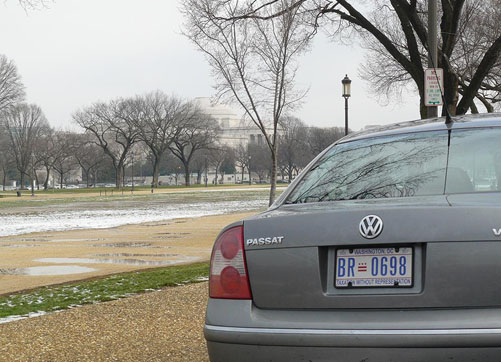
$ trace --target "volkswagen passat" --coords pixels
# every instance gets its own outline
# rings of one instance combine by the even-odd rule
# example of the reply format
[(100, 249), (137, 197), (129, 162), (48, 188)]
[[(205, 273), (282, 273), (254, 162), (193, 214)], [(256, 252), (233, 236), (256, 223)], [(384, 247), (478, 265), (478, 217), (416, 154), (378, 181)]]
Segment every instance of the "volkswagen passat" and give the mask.
[(411, 122), (350, 135), (330, 147), (317, 157), (267, 211), (226, 227), (216, 240), (211, 258), (210, 293), (204, 330), (211, 361), (501, 361), (501, 115), (460, 116), (447, 125), (443, 119)]

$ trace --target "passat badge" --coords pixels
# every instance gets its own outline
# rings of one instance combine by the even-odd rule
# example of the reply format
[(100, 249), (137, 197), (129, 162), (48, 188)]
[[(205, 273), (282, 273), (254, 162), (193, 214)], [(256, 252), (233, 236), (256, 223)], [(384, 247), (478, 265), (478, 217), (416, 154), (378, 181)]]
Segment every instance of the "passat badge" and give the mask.
[(383, 229), (383, 222), (381, 218), (375, 215), (368, 215), (362, 219), (359, 225), (359, 229), (360, 233), (364, 238), (368, 239), (372, 239), (378, 237), (381, 233)]
[(285, 236), (277, 236), (273, 237), (267, 237), (255, 238), (247, 239), (246, 241), (246, 245), (249, 246), (259, 246), (266, 245), (281, 244), (284, 237)]

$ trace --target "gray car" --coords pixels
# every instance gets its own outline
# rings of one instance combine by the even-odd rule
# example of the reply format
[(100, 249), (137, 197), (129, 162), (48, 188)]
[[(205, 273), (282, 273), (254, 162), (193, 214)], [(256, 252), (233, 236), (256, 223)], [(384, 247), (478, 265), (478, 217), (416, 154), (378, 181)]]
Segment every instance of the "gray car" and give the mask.
[(489, 115), (456, 117), (451, 125), (440, 119), (403, 123), (348, 136), (328, 148), (312, 162), (267, 211), (226, 227), (217, 238), (211, 258), (210, 293), (204, 331), (211, 361), (400, 361), (501, 361), (501, 114)]

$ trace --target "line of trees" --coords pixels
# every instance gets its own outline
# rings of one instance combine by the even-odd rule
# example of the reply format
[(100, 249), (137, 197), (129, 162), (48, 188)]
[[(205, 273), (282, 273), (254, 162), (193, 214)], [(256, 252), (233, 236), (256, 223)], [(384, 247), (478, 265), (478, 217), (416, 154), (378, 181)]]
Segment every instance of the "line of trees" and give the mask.
[[(0, 169), (4, 189), (8, 179), (17, 179), (22, 189), (29, 183), (48, 189), (51, 174), (61, 189), (71, 179), (75, 182), (75, 171), (81, 172), (81, 183), (86, 183), (87, 187), (113, 178), (118, 188), (126, 184), (126, 173), (131, 176), (153, 175), (153, 186), (158, 186), (159, 174), (175, 174), (176, 182), (180, 173), (184, 175), (184, 184), (189, 185), (192, 175), (196, 175), (196, 183), (201, 184), (208, 181), (203, 176), (208, 172), (215, 172), (215, 183), (224, 183), (225, 175), (241, 173), (241, 180), (257, 177), (260, 182), (269, 182), (272, 170), (268, 146), (264, 143), (251, 143), (234, 148), (218, 143), (219, 129), (215, 121), (205, 115), (193, 104), (156, 92), (142, 96), (95, 104), (75, 113), (74, 119), (86, 129), (83, 133), (56, 130), (50, 127), (39, 106), (19, 103), (1, 114), (4, 127), (0, 128)], [(306, 126), (300, 119), (285, 116), (280, 123), (278, 162), (279, 179), (290, 182), (312, 158), (335, 140), (343, 137), (343, 130), (339, 128), (326, 129)], [(130, 127), (121, 123), (130, 121)]]
[[(323, 129), (307, 127), (301, 120), (293, 117), (281, 116), (273, 136), (273, 151), (265, 138), (262, 144), (241, 145), (235, 149), (219, 143), (220, 129), (216, 120), (204, 113), (196, 103), (157, 91), (129, 98), (119, 98), (106, 102), (97, 102), (74, 113), (73, 121), (82, 128), (83, 133), (57, 130), (50, 126), (40, 107), (34, 104), (24, 103), (24, 88), (14, 63), (0, 54), (0, 170), (4, 190), (8, 180), (19, 180), (20, 188), (26, 188), (27, 184), (49, 187), (50, 176), (56, 177), (61, 188), (71, 177), (75, 181), (74, 171), (81, 172), (87, 186), (113, 178), (116, 187), (122, 187), (126, 181), (125, 172), (151, 174), (153, 178), (152, 187), (158, 187), (160, 173), (174, 173), (177, 179), (181, 169), (184, 174), (184, 183), (189, 186), (192, 173), (197, 175), (197, 183), (202, 183), (203, 174), (215, 170), (217, 183), (223, 182), (225, 174), (235, 174), (237, 166), (244, 180), (244, 173), (257, 175), (260, 181), (274, 180), (274, 174), (279, 171), (282, 179), (291, 179), (308, 163), (310, 159), (343, 134), (340, 129)], [(137, 170), (132, 170), (135, 162)]]
[(153, 166), (153, 186), (158, 188), (159, 166), (167, 151), (173, 154), (183, 165), (186, 185), (190, 185), (191, 164), (195, 155), (202, 150), (209, 150), (217, 147), (218, 136), (220, 131), (217, 121), (203, 112), (197, 104), (157, 91), (143, 95), (129, 98), (121, 98), (107, 102), (99, 102), (76, 112), (73, 116), (74, 121), (82, 128), (89, 137), (89, 141), (100, 148), (105, 155), (111, 160), (115, 173), (115, 183), (117, 188), (123, 186), (124, 174), (124, 169), (134, 156), (134, 151), (141, 148), (146, 149)]

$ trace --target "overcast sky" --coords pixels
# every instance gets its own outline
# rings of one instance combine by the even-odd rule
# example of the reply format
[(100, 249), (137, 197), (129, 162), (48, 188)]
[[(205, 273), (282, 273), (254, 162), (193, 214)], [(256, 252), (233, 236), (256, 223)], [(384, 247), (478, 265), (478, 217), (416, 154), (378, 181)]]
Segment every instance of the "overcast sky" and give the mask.
[[(18, 5), (17, 0), (0, 1), (0, 52), (15, 61), (26, 88), (28, 102), (39, 104), (52, 125), (64, 129), (74, 129), (70, 115), (76, 110), (99, 100), (107, 100), (122, 96), (130, 96), (158, 89), (167, 93), (189, 98), (213, 95), (213, 90), (209, 67), (203, 57), (180, 33), (182, 22), (178, 0), (55, 0), (47, 9), (26, 12)], [(389, 106), (380, 106), (367, 90), (368, 85), (359, 78), (358, 70), (364, 54), (357, 46), (347, 47), (334, 44), (321, 35), (315, 39), (311, 52), (302, 57), (298, 79), (299, 85), (310, 89), (302, 108), (296, 115), (311, 125), (344, 127), (344, 100), (341, 96), (341, 80), (346, 73), (352, 80), (352, 94), (349, 105), (350, 128), (357, 130), (367, 125), (384, 124), (419, 118), (417, 97), (409, 96)]]

